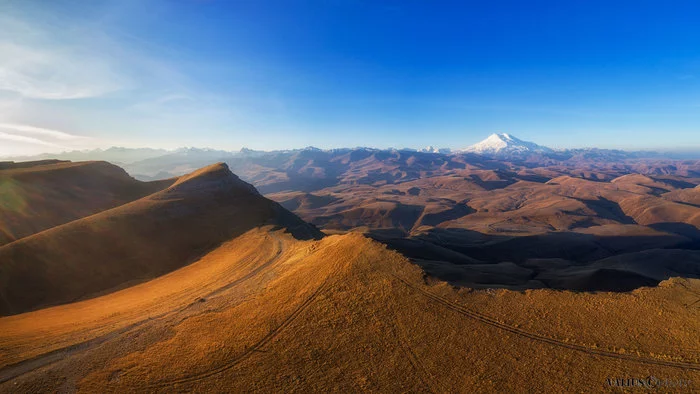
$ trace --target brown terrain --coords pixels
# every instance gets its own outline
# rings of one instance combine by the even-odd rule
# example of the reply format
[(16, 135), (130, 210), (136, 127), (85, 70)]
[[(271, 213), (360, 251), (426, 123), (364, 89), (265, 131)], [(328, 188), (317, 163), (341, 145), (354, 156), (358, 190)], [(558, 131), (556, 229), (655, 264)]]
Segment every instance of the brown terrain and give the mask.
[(277, 204), (260, 196), (253, 187), (241, 181), (222, 164), (207, 167), (179, 179), (169, 187), (143, 198), (24, 238), (0, 247), (0, 314), (15, 314), (46, 306), (73, 301), (159, 276), (194, 261), (223, 242), (254, 228), (267, 224), (283, 226), (302, 237), (321, 237), (321, 232), (286, 211)]
[[(105, 163), (34, 163), (3, 170), (3, 209), (25, 227), (3, 224), (8, 238), (0, 253), (0, 392), (239, 392), (243, 391), (352, 392), (614, 392), (607, 379), (648, 378), (687, 382), (683, 387), (662, 387), (661, 392), (687, 392), (700, 388), (700, 163), (649, 161), (571, 163), (491, 160), (473, 155), (444, 156), (431, 154), (360, 150), (327, 153), (314, 150), (208, 166), (172, 181), (140, 183)], [(36, 186), (55, 181), (49, 201)], [(78, 195), (96, 204), (88, 210), (70, 193), (81, 187)], [(41, 210), (63, 214), (48, 222)], [(60, 179), (50, 175), (56, 165), (65, 171)], [(35, 173), (36, 181), (22, 179), (21, 172)], [(92, 176), (105, 182), (75, 183)], [(243, 182), (228, 167), (254, 185)]]
[[(356, 163), (348, 158), (350, 169), (341, 171), (336, 184), (311, 191), (287, 190), (266, 195), (327, 232), (359, 231), (401, 252), (434, 276), (458, 285), (474, 287), (501, 287), (513, 289), (540, 288), (623, 291), (654, 284), (674, 276), (699, 277), (700, 245), (700, 161), (677, 162), (640, 160), (617, 163), (590, 161), (552, 163), (495, 160), (464, 155), (450, 156), (398, 151), (386, 158), (387, 152), (375, 152)], [(311, 160), (306, 164), (313, 166), (317, 161)], [(272, 187), (264, 182), (260, 187)]]
[(82, 162), (76, 163), (54, 160), (24, 163), (0, 162), (0, 198), (2, 202), (0, 209), (0, 246), (15, 240), (76, 219), (135, 200), (162, 189), (173, 180), (140, 182), (132, 178), (122, 169), (106, 162)]

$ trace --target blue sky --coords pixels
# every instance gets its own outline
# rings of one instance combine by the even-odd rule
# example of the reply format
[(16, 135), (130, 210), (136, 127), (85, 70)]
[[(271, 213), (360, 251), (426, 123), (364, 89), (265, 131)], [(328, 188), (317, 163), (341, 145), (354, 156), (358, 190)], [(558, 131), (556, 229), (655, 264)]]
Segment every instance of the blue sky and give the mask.
[(523, 139), (554, 147), (592, 146), (631, 149), (700, 148), (700, 29), (696, 28), (700, 3), (675, 1), (371, 1), (367, 0), (271, 1), (162, 0), (60, 1), (5, 0), (0, 7), (0, 155), (112, 146), (249, 148), (269, 150), (313, 145), (323, 148), (355, 146), (392, 147), (466, 147), (495, 132), (508, 132)]

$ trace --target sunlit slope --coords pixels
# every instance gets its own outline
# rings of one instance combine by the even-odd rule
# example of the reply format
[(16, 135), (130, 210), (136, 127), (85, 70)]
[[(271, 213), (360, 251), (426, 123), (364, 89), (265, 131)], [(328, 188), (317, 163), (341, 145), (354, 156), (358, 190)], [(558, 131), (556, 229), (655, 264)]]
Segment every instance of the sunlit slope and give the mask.
[(382, 391), (387, 392), (561, 392), (599, 392), (608, 389), (606, 379), (653, 375), (665, 379), (700, 380), (700, 312), (697, 307), (700, 281), (674, 278), (654, 288), (642, 288), (629, 293), (580, 293), (545, 290), (511, 291), (455, 289), (443, 283), (426, 282), (421, 271), (400, 255), (357, 234), (329, 236), (319, 241), (299, 241), (286, 234), (256, 228), (226, 243), (196, 262), (155, 280), (97, 298), (0, 319), (0, 392), (27, 392), (73, 390), (84, 392), (211, 392), (328, 392)]
[(0, 248), (0, 315), (20, 313), (46, 306), (70, 302), (156, 277), (192, 262), (221, 243), (258, 226), (272, 224), (284, 227), (301, 237), (319, 237), (320, 233), (277, 204), (263, 197), (250, 185), (242, 181), (228, 170), (225, 164), (216, 164), (183, 177), (166, 189), (138, 200), (19, 240)]
[(131, 177), (122, 169), (106, 162), (65, 162), (54, 160), (20, 163), (0, 162), (0, 245), (2, 245), (49, 228), (127, 203), (165, 188), (171, 184), (173, 180), (150, 182), (140, 182)]

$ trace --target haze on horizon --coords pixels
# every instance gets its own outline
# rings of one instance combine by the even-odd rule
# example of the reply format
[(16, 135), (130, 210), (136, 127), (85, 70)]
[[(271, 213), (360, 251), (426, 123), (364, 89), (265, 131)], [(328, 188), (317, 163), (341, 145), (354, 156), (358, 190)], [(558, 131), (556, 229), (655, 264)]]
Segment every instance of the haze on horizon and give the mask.
[(323, 148), (363, 146), (464, 148), (498, 131), (554, 148), (595, 147), (631, 149), (700, 149), (700, 56), (700, 31), (696, 28), (697, 2), (683, 1), (661, 3), (592, 1), (573, 4), (551, 1), (534, 4), (511, 1), (436, 6), (427, 2), (340, 0), (330, 2), (220, 1), (22, 1), (6, 1), (0, 7), (0, 156), (18, 155), (113, 146), (171, 148), (193, 146), (235, 150), (245, 147), (262, 150), (297, 148), (311, 145)]

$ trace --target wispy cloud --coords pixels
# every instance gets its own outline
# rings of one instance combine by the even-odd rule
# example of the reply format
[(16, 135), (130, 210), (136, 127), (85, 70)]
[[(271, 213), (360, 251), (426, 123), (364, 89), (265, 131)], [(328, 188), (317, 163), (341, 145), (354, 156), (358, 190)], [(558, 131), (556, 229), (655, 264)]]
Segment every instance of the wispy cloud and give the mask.
[(54, 138), (60, 140), (73, 140), (86, 139), (87, 137), (72, 134), (62, 131), (51, 129), (32, 126), (28, 125), (5, 123), (0, 123), (0, 129), (11, 130), (32, 135), (44, 136), (45, 137)]
[[(255, 125), (249, 118), (268, 118), (269, 113), (280, 106), (275, 100), (262, 99), (242, 88), (234, 93), (211, 82), (213, 74), (226, 75), (229, 65), (215, 65), (192, 58), (187, 47), (162, 43), (137, 27), (158, 25), (156, 8), (169, 9), (167, 2), (144, 2), (136, 0), (103, 2), (83, 11), (80, 5), (60, 6), (40, 5), (36, 2), (23, 2), (19, 5), (7, 6), (0, 0), (0, 136), (0, 152), (14, 155), (29, 152), (106, 147), (110, 145), (137, 145), (148, 144), (171, 147), (182, 145), (208, 144), (216, 139), (235, 140), (243, 130), (253, 129)], [(136, 24), (132, 23), (133, 15), (138, 15)]]
[[(0, 103), (0, 153), (12, 155), (21, 153), (93, 148), (113, 140), (108, 133), (118, 136), (139, 132), (136, 122), (125, 119), (123, 111), (154, 90), (161, 91), (180, 88), (179, 73), (167, 63), (153, 57), (150, 53), (132, 45), (120, 36), (115, 37), (107, 21), (96, 20), (56, 9), (49, 11), (35, 4), (26, 3), (21, 7), (7, 7), (0, 5)], [(164, 98), (163, 102), (172, 103), (185, 99), (185, 95), (173, 95)], [(68, 132), (65, 128), (79, 130), (79, 133)]]
[[(72, 39), (71, 44), (67, 44), (47, 30), (32, 27), (20, 20), (2, 16), (0, 22), (3, 27), (0, 36), (0, 90), (12, 92), (26, 98), (56, 100), (96, 97), (125, 88), (129, 85), (128, 78), (119, 72), (109, 57), (102, 52), (86, 39)], [(109, 48), (100, 48), (107, 53)]]
[(94, 148), (102, 142), (98, 139), (83, 136), (63, 131), (23, 124), (9, 123), (0, 123), (0, 155), (5, 155), (14, 156), (22, 152), (28, 152), (35, 153), (63, 151), (79, 149)]
[(7, 133), (0, 131), (0, 140), (4, 140), (8, 141), (17, 142), (35, 145), (47, 146), (55, 148), (61, 148), (64, 146), (47, 141), (37, 138), (20, 135)]

